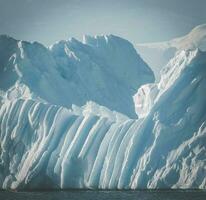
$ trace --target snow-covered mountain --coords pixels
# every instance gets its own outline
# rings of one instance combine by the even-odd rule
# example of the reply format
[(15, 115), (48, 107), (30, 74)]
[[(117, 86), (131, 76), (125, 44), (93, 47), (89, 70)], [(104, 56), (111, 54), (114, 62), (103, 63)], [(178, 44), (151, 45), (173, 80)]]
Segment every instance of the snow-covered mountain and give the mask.
[(58, 42), (49, 48), (44, 47), (42, 44), (36, 42), (32, 43), (16, 40), (7, 36), (0, 36), (0, 90), (5, 92), (9, 90), (18, 90), (20, 84), (26, 85), (29, 89), (32, 95), (52, 104), (69, 107), (73, 104), (81, 106), (86, 104), (87, 101), (94, 101), (99, 104), (107, 107), (112, 110), (120, 112), (132, 118), (136, 118), (132, 97), (136, 91), (142, 84), (154, 81), (153, 73), (136, 52), (133, 46), (128, 41), (113, 35), (101, 36), (93, 37), (85, 36), (83, 43), (73, 38), (67, 41), (62, 41)]
[(184, 36), (179, 38), (176, 38), (170, 41), (161, 42), (153, 43), (137, 44), (137, 47), (138, 51), (143, 58), (152, 68), (154, 72), (157, 79), (158, 81), (160, 78), (160, 73), (159, 73), (162, 68), (162, 67), (166, 65), (170, 59), (174, 57), (176, 52), (183, 50), (194, 50), (197, 48), (201, 50), (202, 51), (206, 51), (206, 24), (202, 24), (194, 28), (191, 32)]
[[(0, 187), (13, 189), (26, 188), (88, 188), (114, 189), (157, 188), (206, 188), (206, 53), (196, 50), (185, 50), (178, 53), (162, 71), (160, 83), (150, 83), (153, 79), (153, 75), (148, 67), (135, 52), (130, 43), (116, 36), (92, 37), (86, 36), (83, 43), (74, 39), (59, 42), (48, 49), (37, 43), (30, 43), (20, 42), (10, 38), (4, 38), (2, 44), (6, 41), (8, 46), (7, 51), (0, 47), (1, 67), (1, 75), (5, 80), (0, 79), (1, 91), (0, 110)], [(103, 96), (109, 94), (113, 96), (118, 95), (118, 106), (123, 105), (119, 114), (118, 109), (110, 110), (112, 103), (107, 107)], [(103, 76), (107, 79), (100, 84), (108, 84), (108, 88), (102, 91), (101, 104), (90, 97), (94, 94), (101, 95), (95, 90), (100, 88), (99, 83)], [(85, 106), (74, 105), (79, 101), (74, 90), (81, 93), (85, 90), (92, 93), (85, 101)], [(138, 90), (134, 97), (134, 104), (129, 106), (123, 101), (125, 94), (129, 100), (134, 93), (134, 87)], [(125, 115), (132, 108), (137, 111), (138, 119), (132, 119)], [(119, 90), (109, 89), (114, 87)], [(82, 88), (86, 84), (87, 88)]]

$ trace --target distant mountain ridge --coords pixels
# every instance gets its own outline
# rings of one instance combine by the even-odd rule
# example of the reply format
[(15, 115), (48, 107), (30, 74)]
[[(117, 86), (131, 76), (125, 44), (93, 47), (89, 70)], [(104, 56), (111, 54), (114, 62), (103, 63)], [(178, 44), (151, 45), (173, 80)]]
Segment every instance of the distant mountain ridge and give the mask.
[(160, 72), (164, 65), (166, 65), (169, 61), (171, 59), (175, 56), (176, 52), (183, 50), (194, 50), (198, 48), (202, 51), (206, 51), (206, 24), (203, 24), (196, 27), (190, 32), (186, 35), (182, 37), (173, 39), (170, 41), (152, 43), (138, 44), (136, 46), (138, 51), (143, 58), (152, 68), (158, 80), (160, 77)]

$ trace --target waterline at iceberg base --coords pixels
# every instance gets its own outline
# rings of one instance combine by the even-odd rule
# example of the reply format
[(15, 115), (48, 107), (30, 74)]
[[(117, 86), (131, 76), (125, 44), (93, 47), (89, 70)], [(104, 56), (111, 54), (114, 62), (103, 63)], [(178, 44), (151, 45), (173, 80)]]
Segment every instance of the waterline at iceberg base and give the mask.
[(74, 39), (67, 41), (62, 41), (48, 48), (38, 43), (30, 43), (15, 40), (6, 36), (0, 38), (1, 77), (0, 114), (0, 187), (6, 189), (36, 189), (40, 188), (61, 189), (72, 188), (103, 189), (192, 189), (206, 189), (206, 53), (196, 50), (181, 51), (163, 68), (159, 83), (154, 83), (154, 75), (148, 66), (135, 51), (133, 47), (128, 41), (112, 35), (106, 36), (86, 37), (83, 43)]

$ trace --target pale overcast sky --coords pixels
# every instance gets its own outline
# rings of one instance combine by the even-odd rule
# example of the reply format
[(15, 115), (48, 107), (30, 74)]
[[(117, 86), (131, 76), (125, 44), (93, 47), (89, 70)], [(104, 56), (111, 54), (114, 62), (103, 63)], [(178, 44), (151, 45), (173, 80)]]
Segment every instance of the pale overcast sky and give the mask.
[(206, 22), (206, 0), (0, 0), (0, 34), (7, 34), (18, 39), (29, 40), (36, 40), (48, 45), (49, 45), (60, 39), (67, 39), (70, 37), (81, 39), (83, 34), (89, 34), (93, 35), (98, 34), (116, 34), (136, 43), (161, 41), (184, 35), (195, 26)]

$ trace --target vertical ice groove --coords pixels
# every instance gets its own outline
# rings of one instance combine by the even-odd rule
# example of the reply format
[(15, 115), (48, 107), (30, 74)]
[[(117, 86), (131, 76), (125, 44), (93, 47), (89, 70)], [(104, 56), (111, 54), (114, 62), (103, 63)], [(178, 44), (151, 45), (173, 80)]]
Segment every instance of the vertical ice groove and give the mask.
[(64, 129), (64, 124), (69, 116), (69, 113), (67, 112), (61, 107), (57, 109), (58, 108), (53, 107), (54, 112), (55, 112), (51, 125), (50, 129), (48, 130), (49, 132), (46, 136), (45, 138), (44, 147), (42, 151), (42, 156), (40, 153), (40, 159), (39, 157), (38, 162), (35, 167), (35, 168), (30, 170), (25, 181), (25, 182), (29, 182), (30, 179), (36, 174), (37, 174), (40, 169), (45, 165), (46, 165), (49, 159), (49, 157), (51, 153), (56, 147), (59, 141), (59, 138), (62, 133), (62, 132)]
[[(10, 111), (12, 104), (11, 102), (6, 102), (8, 103), (4, 106), (2, 106), (2, 110), (1, 108), (3, 114), (2, 114), (1, 129), (1, 137), (3, 142), (3, 138), (5, 141), (4, 137), (5, 139), (6, 130), (7, 128), (6, 123), (8, 119), (8, 113), (12, 111)], [(4, 107), (4, 111), (3, 109)]]
[(24, 127), (26, 125), (27, 121), (25, 118), (26, 118), (26, 115), (30, 105), (31, 105), (31, 102), (29, 101), (23, 101), (23, 103), (19, 112), (18, 120), (17, 123), (16, 127), (13, 131), (11, 137), (12, 139), (16, 137), (18, 133), (19, 133), (23, 132), (21, 131)]
[[(77, 159), (77, 156), (81, 150), (81, 149), (84, 144), (85, 139), (87, 136), (87, 135), (92, 127), (96, 122), (99, 119), (95, 116), (92, 116), (86, 115), (78, 128), (73, 139), (68, 147), (61, 164), (62, 168), (61, 177), (61, 188), (64, 188), (66, 181), (65, 179), (71, 171), (69, 171), (69, 168), (71, 165), (70, 159), (73, 157)], [(65, 175), (67, 172), (67, 176)], [(81, 167), (80, 165), (79, 167)]]
[[(21, 130), (24, 125), (25, 122), (22, 119), (23, 115), (23, 112), (21, 112), (25, 109), (26, 105), (26, 102), (23, 102), (22, 106), (21, 104), (19, 105), (20, 102), (18, 101), (11, 103), (11, 106), (8, 113), (5, 124), (6, 128), (5, 133), (5, 135), (2, 142), (3, 146), (3, 149), (7, 149), (6, 145), (7, 147), (9, 144), (8, 140), (13, 139), (11, 134), (13, 133), (15, 135), (16, 133), (17, 135), (17, 131), (21, 131), (19, 132), (18, 133), (19, 138), (20, 136), (21, 138), (22, 134)], [(20, 112), (19, 115), (18, 120), (13, 130), (9, 129), (11, 128), (9, 122), (12, 118), (13, 116), (11, 115), (12, 113), (15, 109), (11, 109), (14, 108), (16, 106), (18, 106), (20, 108)], [(22, 120), (22, 124), (19, 122)]]
[(60, 145), (60, 150), (56, 164), (54, 168), (54, 173), (59, 174), (63, 173), (62, 172), (62, 161), (67, 150), (74, 137), (76, 132), (78, 128), (82, 122), (83, 118), (83, 116), (79, 116), (79, 118), (77, 115), (77, 117), (71, 126), (67, 131), (65, 138), (63, 141), (63, 143), (61, 147)]
[[(18, 186), (22, 181), (26, 179), (26, 177), (31, 169), (36, 167), (35, 166), (37, 165), (42, 153), (43, 151), (44, 153), (46, 143), (45, 142), (46, 138), (46, 134), (45, 131), (47, 131), (47, 127), (46, 122), (49, 117), (50, 117), (49, 113), (52, 112), (52, 106), (51, 106), (47, 108), (46, 114), (42, 113), (44, 114), (43, 121), (43, 127), (42, 125), (43, 130), (40, 132), (43, 134), (40, 134), (38, 139), (32, 147), (29, 152), (27, 156), (23, 162), (20, 170), (17, 174), (16, 177), (16, 181), (12, 183), (11, 187), (14, 188), (18, 187)], [(53, 115), (51, 115), (54, 120)]]
[[(126, 186), (124, 185), (128, 185), (127, 181), (130, 181), (127, 179), (130, 179), (131, 175), (132, 175), (130, 170), (128, 170), (132, 167), (131, 164), (133, 160), (132, 159), (133, 155), (132, 154), (132, 149), (134, 141), (135, 136), (138, 134), (139, 127), (142, 125), (142, 120), (137, 120), (131, 127), (128, 131), (128, 142), (124, 155), (124, 159), (122, 165), (122, 166), (118, 183), (118, 185), (120, 188)], [(130, 157), (130, 161), (129, 159)]]
[(7, 114), (7, 109), (8, 109), (5, 105), (1, 105), (3, 106), (0, 106), (0, 138), (2, 142), (3, 136), (3, 132), (4, 134), (3, 130), (3, 126), (4, 122), (3, 124), (5, 118), (6, 112)]
[(111, 140), (109, 141), (109, 145), (107, 149), (107, 151), (104, 162), (103, 169), (101, 172), (102, 180), (101, 179), (103, 187), (108, 187), (108, 183), (110, 178), (110, 173), (109, 168), (111, 168), (110, 165), (110, 161), (112, 165), (111, 158), (113, 150), (114, 152), (115, 146), (114, 144), (117, 139), (119, 134), (123, 127), (121, 126), (124, 126), (120, 123), (117, 128), (114, 132), (114, 134), (112, 136)]
[(32, 127), (35, 127), (35, 123), (36, 125), (34, 118), (35, 113), (36, 115), (37, 109), (37, 108), (40, 104), (40, 102), (35, 103), (34, 101), (33, 103), (29, 110), (28, 114), (28, 118), (29, 122)]
[[(8, 166), (9, 161), (8, 158), (9, 160), (7, 153), (8, 149), (6, 148), (8, 148), (8, 144), (10, 140), (10, 137), (5, 137), (7, 129), (6, 124), (6, 123), (8, 119), (8, 115), (9, 109), (11, 105), (11, 103), (10, 102), (6, 102), (8, 103), (4, 106), (3, 104), (4, 109), (1, 108), (1, 110), (3, 113), (3, 115), (1, 121), (1, 132), (0, 149), (1, 149), (0, 153), (1, 157), (0, 158), (1, 164), (4, 164), (7, 168)], [(5, 180), (5, 177), (2, 179)]]
[[(161, 131), (161, 129), (159, 125), (159, 121), (157, 120), (154, 125), (153, 132), (154, 130), (155, 135), (153, 139), (153, 143), (151, 145), (147, 147), (147, 151), (140, 157), (136, 167), (134, 169), (133, 176), (131, 180), (131, 186), (132, 188), (136, 188), (138, 183), (138, 179), (140, 179), (140, 174), (142, 178), (143, 175), (144, 177), (143, 173), (145, 173), (145, 171), (150, 171), (151, 176), (153, 176), (154, 175), (151, 169), (149, 170), (150, 166), (151, 168), (150, 159), (153, 156), (151, 155), (153, 152), (154, 154), (157, 149), (157, 143), (160, 141), (162, 141), (159, 134)], [(160, 142), (158, 145), (159, 146), (161, 146)], [(164, 156), (164, 155), (165, 154), (161, 155)], [(146, 175), (145, 178), (146, 180)], [(175, 137), (174, 135), (173, 137)], [(155, 158), (155, 155), (154, 156)], [(154, 165), (153, 166), (154, 168)], [(147, 169), (148, 167), (148, 170)]]
[[(60, 158), (60, 152), (65, 141), (66, 141), (66, 137), (68, 132), (74, 123), (77, 118), (78, 117), (70, 113), (68, 113), (67, 116), (65, 116), (62, 123), (62, 127), (57, 134), (57, 137), (59, 138), (55, 138), (56, 142), (57, 142), (56, 147), (54, 144), (54, 149), (51, 153), (51, 155), (48, 162), (47, 171), (47, 175), (58, 185), (60, 185), (60, 180), (59, 176), (60, 172), (60, 164), (58, 163), (61, 163)], [(57, 169), (58, 167), (58, 171)], [(68, 138), (67, 139), (68, 141)]]
[(100, 147), (99, 146), (98, 151), (93, 165), (92, 170), (89, 175), (89, 180), (87, 180), (86, 186), (88, 186), (92, 185), (92, 178), (94, 177), (96, 178), (97, 176), (99, 180), (98, 185), (99, 188), (103, 188), (102, 181), (101, 182), (101, 177), (103, 177), (104, 171), (103, 172), (103, 167), (107, 151), (109, 144), (109, 142), (114, 134), (119, 125), (118, 123), (112, 123), (108, 130), (107, 130), (103, 139), (101, 142)]
[(114, 170), (115, 159), (117, 155), (119, 148), (119, 146), (124, 136), (126, 129), (127, 131), (127, 126), (124, 125), (128, 122), (124, 122), (122, 125), (122, 129), (121, 130), (116, 137), (116, 140), (114, 141), (113, 148), (111, 150), (109, 161), (109, 166), (107, 172), (108, 181), (107, 184), (109, 188), (115, 188), (115, 185), (112, 184), (112, 177)]
[(100, 118), (97, 122), (92, 128), (89, 133), (81, 150), (78, 156), (80, 158), (84, 158), (86, 153), (88, 152), (89, 148), (91, 148), (91, 146), (92, 146), (96, 136), (100, 133), (98, 133), (101, 129), (101, 127), (105, 125), (105, 121), (108, 120), (104, 118)]
[[(107, 138), (112, 129), (111, 130), (111, 126), (110, 126), (105, 135), (102, 142), (101, 143), (99, 149), (98, 147), (98, 152), (96, 156), (95, 157), (94, 166), (93, 164), (92, 170), (90, 174), (89, 179), (87, 185), (98, 187), (102, 187), (99, 182), (99, 180), (101, 173), (103, 162), (103, 161), (105, 158), (104, 154), (101, 149), (103, 147), (103, 143), (106, 141), (108, 142)], [(124, 127), (122, 131), (122, 133), (123, 135), (125, 130), (126, 132), (126, 130), (130, 124), (130, 123), (125, 122), (127, 123), (124, 123)], [(101, 156), (100, 154), (101, 151)], [(100, 156), (100, 160), (99, 158)]]
[(31, 126), (36, 127), (38, 124), (41, 125), (41, 123), (39, 123), (39, 120), (43, 121), (43, 119), (42, 119), (48, 107), (48, 106), (45, 105), (40, 102), (35, 102), (34, 104), (34, 108), (32, 109), (31, 107), (31, 112), (28, 113), (29, 117), (28, 115), (28, 118), (31, 123)]
[(109, 162), (110, 170), (108, 170), (108, 174), (107, 176), (109, 177), (108, 182), (108, 184), (107, 182), (109, 188), (115, 188), (115, 186), (112, 181), (113, 172), (114, 172), (115, 161), (117, 157), (117, 155), (121, 142), (124, 137), (125, 133), (126, 132), (128, 127), (127, 128), (127, 124), (128, 122), (131, 123), (128, 121), (127, 121), (122, 124), (122, 128), (121, 130), (116, 137), (118, 138), (115, 140), (113, 148), (110, 155), (110, 160)]
[[(21, 108), (21, 106), (18, 106), (17, 102), (18, 102), (16, 99), (15, 102), (14, 100), (10, 109), (14, 110), (13, 111), (11, 115), (9, 117), (9, 124), (8, 122), (10, 130), (12, 131), (17, 124), (18, 124), (17, 121), (18, 123), (19, 112)], [(11, 134), (12, 136), (12, 133)]]
[[(5, 136), (6, 138), (8, 133), (9, 135), (9, 126), (10, 128), (9, 123), (10, 119), (12, 115), (11, 115), (13, 111), (13, 108), (19, 104), (15, 104), (15, 102), (11, 102), (9, 108), (7, 115), (6, 121), (5, 124), (6, 129), (5, 134), (4, 138)], [(20, 107), (21, 109), (21, 106)]]
[[(28, 123), (28, 118), (27, 114), (29, 111), (30, 107), (32, 107), (32, 106), (34, 102), (33, 102), (29, 100), (24, 108), (24, 110), (22, 111), (24, 114), (20, 121), (25, 121), (21, 123), (21, 132), (25, 134), (19, 134), (19, 133), (16, 135), (16, 132), (20, 132), (19, 131), (19, 130), (17, 131), (18, 127), (14, 127), (15, 125), (18, 126), (17, 120), (14, 119), (19, 119), (18, 115), (20, 110), (19, 105), (16, 109), (15, 107), (14, 109), (16, 113), (13, 116), (11, 124), (11, 136), (12, 136), (13, 134), (17, 136), (14, 137), (11, 137), (12, 143), (12, 145), (9, 151), (13, 153), (12, 157), (14, 158), (14, 159), (11, 166), (12, 166), (13, 173), (17, 171), (17, 165), (19, 165), (20, 160), (21, 156), (19, 155), (23, 154), (24, 150), (28, 147), (26, 146), (31, 143), (32, 139), (32, 138), (35, 134), (35, 132), (31, 135), (30, 130), (29, 132), (30, 127)], [(18, 160), (19, 160), (18, 163), (17, 160)], [(16, 162), (16, 165), (15, 163)]]
[[(117, 152), (117, 153), (114, 160), (114, 169), (113, 169), (111, 178), (109, 183), (109, 187), (116, 187), (116, 189), (118, 184), (119, 178), (119, 176), (121, 169), (123, 163), (124, 155), (127, 145), (128, 133), (130, 129), (130, 128), (134, 122), (133, 120), (129, 120), (124, 123), (124, 129), (122, 131), (123, 137), (120, 142)], [(119, 187), (118, 189), (120, 189)]]
[(91, 145), (90, 145), (86, 156), (88, 168), (87, 172), (84, 179), (85, 179), (85, 184), (88, 185), (97, 187), (98, 185), (98, 181), (100, 174), (100, 170), (99, 170), (97, 175), (95, 176), (92, 175), (92, 172), (94, 168), (94, 165), (96, 161), (98, 155), (97, 154), (99, 149), (102, 142), (106, 136), (107, 133), (111, 126), (112, 123), (113, 122), (105, 118), (102, 118), (101, 121), (101, 126), (97, 127), (96, 128), (94, 140)]

